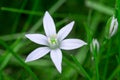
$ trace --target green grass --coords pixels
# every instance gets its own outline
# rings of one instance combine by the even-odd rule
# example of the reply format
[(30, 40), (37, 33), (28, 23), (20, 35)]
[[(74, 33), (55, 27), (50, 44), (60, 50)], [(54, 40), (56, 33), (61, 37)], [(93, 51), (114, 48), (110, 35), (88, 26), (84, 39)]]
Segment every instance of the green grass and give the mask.
[[(100, 0), (97, 1), (93, 0), (39, 0), (11, 0), (11, 2), (7, 0), (1, 0), (0, 3), (0, 80), (120, 80), (120, 44), (120, 31), (119, 27), (118, 30), (116, 34), (112, 37), (110, 39), (106, 39), (106, 28), (107, 22), (112, 15), (114, 15), (118, 18), (118, 23), (120, 23), (120, 1), (118, 0), (108, 0), (110, 1)], [(28, 54), (40, 45), (35, 44), (28, 40), (25, 36), (25, 34), (30, 33), (39, 33), (43, 34), (45, 33), (43, 29), (43, 18), (45, 11), (49, 11), (52, 16), (53, 17), (56, 24), (57, 31), (65, 25), (72, 21), (76, 21), (74, 27), (72, 31), (69, 35), (68, 38), (76, 38), (84, 40), (87, 44), (87, 45), (75, 50), (67, 51), (62, 51), (63, 55), (62, 66), (62, 72), (61, 74), (57, 71), (50, 58), (49, 54), (38, 60), (27, 63), (24, 62)], [(100, 44), (100, 50), (97, 54), (95, 51), (93, 56), (93, 54), (90, 50), (90, 44), (93, 38), (97, 38)], [(94, 57), (94, 60), (91, 58)]]

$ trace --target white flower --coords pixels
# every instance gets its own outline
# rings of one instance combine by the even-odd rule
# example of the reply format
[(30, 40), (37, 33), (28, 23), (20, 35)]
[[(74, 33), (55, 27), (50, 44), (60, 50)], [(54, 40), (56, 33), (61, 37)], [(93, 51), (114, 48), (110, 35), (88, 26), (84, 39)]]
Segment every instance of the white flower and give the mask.
[(43, 45), (45, 46), (43, 47), (41, 47), (36, 49), (28, 55), (25, 61), (26, 62), (32, 61), (40, 58), (44, 56), (50, 52), (50, 56), (55, 66), (60, 73), (61, 73), (62, 69), (61, 70), (62, 58), (62, 53), (60, 49), (69, 50), (75, 49), (84, 46), (82, 45), (86, 45), (87, 44), (83, 41), (78, 39), (65, 39), (68, 34), (69, 34), (73, 27), (74, 23), (74, 21), (70, 23), (64, 27), (56, 34), (56, 31), (55, 24), (52, 18), (48, 12), (46, 10), (46, 12), (43, 19), (43, 23), (46, 36), (45, 36), (41, 34), (26, 34), (25, 36), (32, 41), (38, 44)]
[(117, 31), (118, 27), (118, 23), (117, 18), (116, 19), (113, 15), (111, 22), (109, 32), (109, 38), (111, 38)]
[(91, 44), (90, 45), (90, 49), (93, 54), (94, 52), (95, 51), (99, 52), (100, 45), (99, 44), (99, 43), (97, 39), (93, 39)]

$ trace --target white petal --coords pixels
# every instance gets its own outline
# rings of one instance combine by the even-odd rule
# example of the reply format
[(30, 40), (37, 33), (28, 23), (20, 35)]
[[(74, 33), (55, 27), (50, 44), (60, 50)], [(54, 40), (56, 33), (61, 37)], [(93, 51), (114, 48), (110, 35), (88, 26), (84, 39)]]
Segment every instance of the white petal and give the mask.
[(69, 34), (73, 27), (74, 23), (74, 21), (72, 21), (72, 22), (68, 24), (59, 31), (57, 35), (58, 40), (62, 41), (60, 40), (62, 40)]
[(114, 24), (115, 20), (114, 22), (115, 17), (113, 15), (111, 22), (110, 29), (110, 31), (111, 33), (114, 26)]
[(62, 53), (60, 49), (55, 49), (57, 50), (52, 50), (50, 54), (52, 60), (55, 66), (60, 73), (61, 73), (62, 69), (61, 70), (62, 58)]
[(51, 35), (56, 35), (56, 31), (55, 24), (52, 18), (48, 12), (46, 11), (43, 19), (43, 23), (45, 32), (48, 37), (53, 36)]
[(100, 46), (98, 40), (96, 39), (94, 39), (93, 45), (95, 50), (96, 47), (97, 51), (99, 51)]
[(110, 29), (109, 34), (110, 32), (110, 37), (112, 37), (116, 32), (118, 27), (118, 23), (117, 19), (113, 16), (110, 27)]
[(66, 39), (62, 41), (61, 44), (60, 48), (66, 50), (70, 50), (78, 48), (83, 46), (84, 45), (88, 44), (83, 41), (79, 39)]
[(90, 51), (92, 52), (96, 50), (97, 50), (98, 53), (99, 51), (100, 45), (98, 41), (98, 40), (93, 38), (92, 43), (90, 45)]
[(47, 37), (41, 34), (26, 34), (25, 36), (32, 41), (38, 44), (47, 45), (48, 45), (47, 38)]
[(38, 48), (36, 49), (28, 55), (25, 61), (26, 62), (28, 62), (36, 60), (42, 57), (47, 54), (50, 50), (48, 47), (40, 47), (42, 48)]
[[(114, 20), (114, 27), (112, 28), (113, 29), (113, 31), (111, 32), (111, 38), (117, 32), (117, 29), (118, 29), (118, 22), (117, 19)], [(113, 29), (114, 28), (114, 29)]]

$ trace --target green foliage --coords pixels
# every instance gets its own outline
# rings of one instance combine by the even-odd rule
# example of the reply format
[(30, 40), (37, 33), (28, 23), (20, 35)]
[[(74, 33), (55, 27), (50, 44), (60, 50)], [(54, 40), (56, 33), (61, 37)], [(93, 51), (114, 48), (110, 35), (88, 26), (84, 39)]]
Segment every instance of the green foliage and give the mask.
[[(0, 80), (120, 80), (120, 44), (119, 46), (120, 40), (120, 30), (118, 27), (118, 32), (110, 39), (105, 39), (108, 34), (108, 29), (110, 24), (111, 16), (114, 15), (118, 18), (118, 25), (120, 22), (120, 1), (118, 0), (111, 0), (107, 1), (103, 0), (9, 0), (0, 0)], [(60, 74), (55, 68), (50, 58), (49, 54), (42, 58), (38, 60), (27, 63), (24, 62), (28, 54), (36, 48), (40, 46), (38, 45), (33, 43), (26, 39), (25, 36), (26, 33), (40, 33), (44, 34), (43, 26), (42, 21), (45, 11), (49, 11), (56, 23), (56, 26), (57, 30), (58, 30), (66, 24), (72, 21), (76, 21), (74, 27), (72, 31), (67, 38), (71, 37), (78, 38), (83, 40), (88, 43), (88, 45), (75, 50), (69, 51), (61, 51), (63, 52), (62, 73)], [(93, 55), (90, 51), (90, 45), (91, 41), (93, 38), (97, 38), (100, 44), (100, 50), (97, 54)]]

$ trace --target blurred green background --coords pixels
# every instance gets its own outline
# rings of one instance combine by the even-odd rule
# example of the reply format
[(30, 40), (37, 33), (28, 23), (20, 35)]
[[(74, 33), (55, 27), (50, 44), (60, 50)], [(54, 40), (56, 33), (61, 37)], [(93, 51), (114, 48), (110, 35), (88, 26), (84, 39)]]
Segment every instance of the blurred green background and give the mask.
[[(105, 35), (106, 29), (106, 24), (109, 18), (114, 15), (118, 18), (118, 23), (120, 19), (119, 17), (120, 7), (119, 0), (64, 0), (0, 0), (0, 80), (120, 80), (120, 50), (119, 39), (120, 32), (118, 29), (118, 32), (110, 39), (109, 40), (105, 38), (106, 34)], [(39, 33), (44, 34), (43, 26), (42, 21), (45, 11), (49, 11), (52, 16), (56, 24), (57, 31), (63, 27), (65, 25), (72, 21), (76, 21), (74, 27), (72, 31), (69, 35), (68, 38), (78, 38), (83, 40), (88, 43), (88, 45), (75, 50), (67, 51), (63, 51), (62, 74), (58, 73), (58, 72), (54, 66), (49, 56), (49, 54), (38, 60), (27, 63), (23, 62), (29, 53), (35, 49), (36, 48), (41, 46), (36, 44), (35, 44), (27, 39), (23, 36), (27, 33)], [(93, 55), (90, 51), (90, 44), (93, 38), (97, 38), (100, 44), (100, 51), (96, 55), (97, 63), (99, 64), (96, 64), (96, 60), (92, 59)]]

